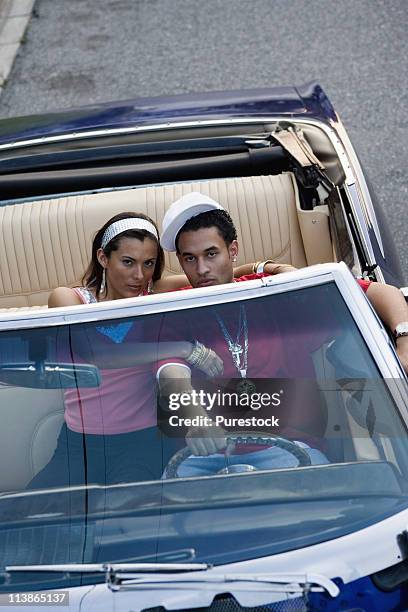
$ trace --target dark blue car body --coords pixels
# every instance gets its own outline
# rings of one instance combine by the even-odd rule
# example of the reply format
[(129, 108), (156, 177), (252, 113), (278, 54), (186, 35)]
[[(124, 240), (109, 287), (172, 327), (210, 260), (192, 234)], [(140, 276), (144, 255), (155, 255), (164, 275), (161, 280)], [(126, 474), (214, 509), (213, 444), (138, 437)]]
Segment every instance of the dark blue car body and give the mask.
[(336, 121), (336, 114), (323, 89), (316, 82), (300, 87), (286, 87), (258, 89), (158, 97), (106, 103), (78, 109), (47, 114), (0, 121), (0, 145), (13, 142), (67, 133), (103, 129), (114, 129), (186, 120), (224, 119), (241, 118), (259, 118), (276, 114), (291, 117), (309, 117), (325, 122)]

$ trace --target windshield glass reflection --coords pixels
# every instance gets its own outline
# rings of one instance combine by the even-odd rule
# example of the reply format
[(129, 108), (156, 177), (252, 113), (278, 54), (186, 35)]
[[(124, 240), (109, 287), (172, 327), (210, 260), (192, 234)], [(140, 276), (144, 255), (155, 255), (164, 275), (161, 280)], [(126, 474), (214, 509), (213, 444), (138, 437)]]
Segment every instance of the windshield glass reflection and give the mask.
[[(0, 333), (0, 408), (2, 412), (0, 500), (0, 565), (156, 561), (225, 563), (294, 549), (350, 533), (406, 507), (408, 460), (405, 428), (394, 400), (396, 381), (384, 381), (334, 283), (243, 301), (152, 315), (31, 330), (7, 331)], [(197, 341), (223, 362), (223, 372), (212, 375), (187, 359)], [(204, 436), (226, 443), (208, 457), (197, 452)], [(20, 586), (40, 578), (21, 574), (13, 579)], [(67, 576), (46, 576), (44, 584), (63, 584)], [(187, 379), (190, 385), (186, 398), (182, 397)]]

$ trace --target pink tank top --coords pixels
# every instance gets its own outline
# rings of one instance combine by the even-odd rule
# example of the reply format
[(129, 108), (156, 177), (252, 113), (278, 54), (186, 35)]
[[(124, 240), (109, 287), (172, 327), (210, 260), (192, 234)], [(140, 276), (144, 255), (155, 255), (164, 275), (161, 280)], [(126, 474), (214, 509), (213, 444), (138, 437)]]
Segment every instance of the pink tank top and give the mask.
[[(156, 364), (152, 363), (127, 368), (109, 369), (100, 370), (102, 382), (98, 388), (89, 388), (69, 389), (65, 391), (65, 421), (71, 430), (82, 433), (102, 435), (108, 435), (125, 433), (151, 427), (156, 425), (156, 381), (155, 376)], [(94, 333), (100, 333), (107, 352), (111, 349), (112, 343), (117, 344), (129, 340), (136, 342), (149, 341), (143, 334), (143, 323), (136, 320), (131, 322), (122, 322), (112, 325), (96, 327)], [(83, 303), (92, 303), (97, 301), (95, 297), (87, 287), (76, 287), (75, 291)], [(78, 357), (77, 362), (83, 361)]]

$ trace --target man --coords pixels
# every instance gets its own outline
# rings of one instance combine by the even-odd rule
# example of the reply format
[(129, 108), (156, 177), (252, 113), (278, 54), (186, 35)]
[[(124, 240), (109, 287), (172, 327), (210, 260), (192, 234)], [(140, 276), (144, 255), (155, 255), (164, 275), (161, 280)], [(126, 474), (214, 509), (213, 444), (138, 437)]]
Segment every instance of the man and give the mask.
[[(168, 251), (176, 251), (178, 259), (192, 287), (200, 288), (233, 282), (233, 265), (238, 253), (238, 245), (235, 227), (228, 213), (216, 202), (210, 198), (198, 193), (190, 193), (173, 204), (167, 212), (163, 221), (162, 246)], [(276, 346), (274, 351), (270, 345), (268, 352), (262, 351), (261, 332), (257, 335), (252, 326), (252, 337), (248, 337), (253, 350), (249, 352), (248, 367), (244, 368), (245, 350), (239, 355), (225, 348), (234, 345), (234, 333), (237, 345), (244, 345), (244, 333), (239, 338), (239, 329), (243, 327), (242, 320), (242, 311), (236, 313), (235, 323), (231, 317), (227, 325), (225, 321), (213, 319), (201, 332), (199, 340), (208, 346), (208, 341), (212, 339), (211, 348), (217, 352), (224, 361), (224, 376), (262, 377), (280, 373), (276, 356), (284, 353), (282, 346)], [(377, 312), (387, 326), (393, 330), (402, 322), (408, 321), (408, 308), (400, 291), (394, 287), (365, 281), (358, 281)], [(159, 382), (163, 388), (171, 379), (184, 379), (184, 389), (191, 389), (190, 372), (174, 363), (163, 363), (159, 373)], [(195, 438), (193, 434), (190, 439), (190, 448), (195, 455), (211, 454), (221, 449), (225, 443), (224, 437)], [(408, 370), (408, 337), (400, 337), (397, 341), (397, 351), (405, 370)], [(271, 271), (266, 264), (265, 269), (260, 265), (261, 272), (237, 279), (236, 282), (260, 278)], [(255, 321), (255, 326), (269, 325), (264, 313), (260, 312), (258, 319), (264, 318), (265, 322)], [(268, 343), (272, 341), (273, 333), (268, 336)], [(281, 375), (287, 375), (284, 366)]]

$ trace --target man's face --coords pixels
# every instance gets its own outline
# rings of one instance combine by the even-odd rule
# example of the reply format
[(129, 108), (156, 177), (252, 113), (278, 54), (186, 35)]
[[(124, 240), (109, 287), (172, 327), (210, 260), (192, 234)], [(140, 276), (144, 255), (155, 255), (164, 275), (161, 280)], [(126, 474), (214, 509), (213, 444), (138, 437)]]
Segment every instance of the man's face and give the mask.
[(192, 287), (203, 287), (233, 282), (233, 258), (238, 254), (238, 246), (237, 241), (233, 241), (228, 247), (216, 227), (210, 227), (192, 231), (182, 232), (179, 237), (178, 242), (178, 259)]

